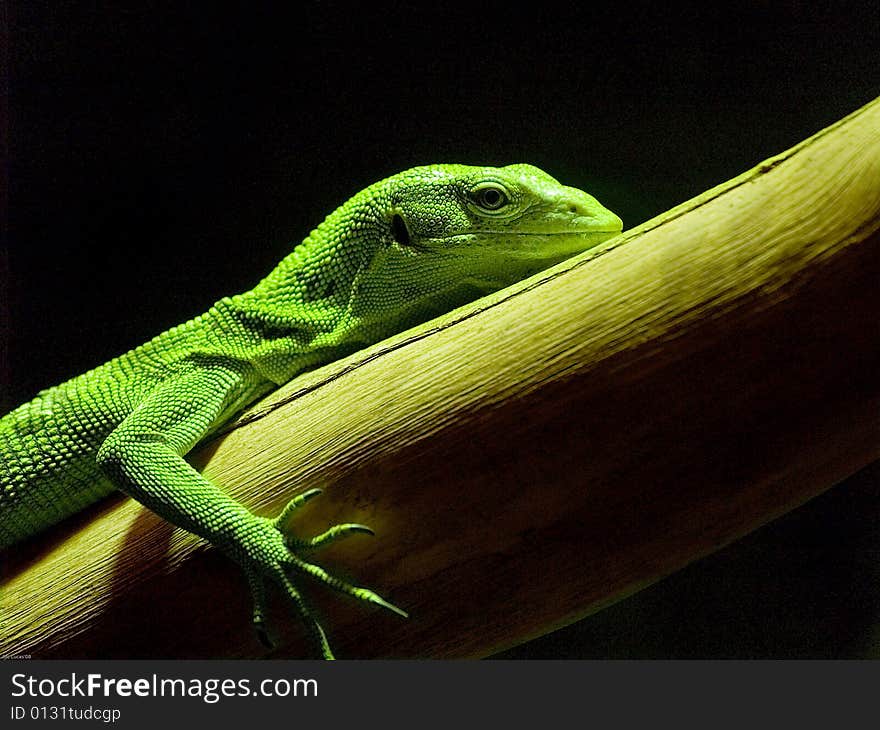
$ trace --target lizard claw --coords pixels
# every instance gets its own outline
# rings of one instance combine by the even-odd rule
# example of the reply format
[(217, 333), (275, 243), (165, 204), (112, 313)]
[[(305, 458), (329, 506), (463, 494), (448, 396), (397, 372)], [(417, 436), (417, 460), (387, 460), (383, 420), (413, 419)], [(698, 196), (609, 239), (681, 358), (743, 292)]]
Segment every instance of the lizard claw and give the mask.
[(324, 532), (310, 539), (304, 540), (289, 536), (285, 536), (285, 542), (290, 549), (306, 551), (313, 550), (349, 536), (353, 534), (367, 534), (372, 536), (376, 534), (372, 529), (365, 525), (356, 523), (345, 523), (332, 526)]
[(385, 608), (394, 613), (404, 618), (409, 618), (409, 614), (403, 610), (382, 598), (378, 595), (371, 591), (366, 591), (373, 596), (364, 599), (375, 604)]
[(288, 561), (289, 567), (305, 573), (334, 589), (360, 600), (380, 606), (397, 614), (404, 618), (409, 618), (407, 613), (384, 599), (374, 592), (366, 588), (356, 586), (331, 575), (318, 565), (305, 561), (292, 553)]
[(324, 491), (319, 488), (313, 488), (302, 493), (291, 499), (276, 518), (272, 522), (273, 526), (282, 532), (294, 511), (312, 499), (320, 495)]
[(265, 648), (270, 649), (274, 649), (275, 647), (269, 636), (264, 620), (254, 620), (254, 626), (258, 639)]
[[(290, 550), (312, 550), (331, 543), (356, 533), (374, 535), (376, 534), (370, 527), (357, 523), (345, 523), (332, 526), (324, 532), (310, 539), (301, 539), (285, 534), (285, 543)], [(312, 499), (320, 495), (323, 491), (318, 488), (313, 488), (302, 493), (291, 499), (279, 515), (271, 522), (274, 527), (283, 533), (294, 511)]]

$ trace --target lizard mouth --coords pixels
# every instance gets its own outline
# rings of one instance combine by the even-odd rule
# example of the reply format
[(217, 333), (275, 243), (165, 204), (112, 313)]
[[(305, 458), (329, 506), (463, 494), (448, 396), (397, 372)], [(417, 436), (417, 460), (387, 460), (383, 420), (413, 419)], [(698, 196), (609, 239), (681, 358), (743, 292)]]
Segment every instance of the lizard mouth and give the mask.
[(511, 258), (532, 259), (548, 261), (567, 258), (592, 248), (620, 234), (620, 228), (610, 228), (608, 229), (581, 230), (569, 232), (564, 231), (547, 233), (522, 234), (509, 238), (511, 246), (499, 245), (499, 249), (503, 251), (505, 255)]
[(508, 231), (483, 231), (482, 233), (493, 235), (506, 236), (545, 236), (549, 237), (556, 236), (588, 236), (594, 234), (598, 234), (611, 233), (616, 234), (621, 232), (621, 227), (610, 227), (606, 228), (578, 229), (552, 231), (518, 231), (514, 232)]
[(616, 236), (621, 232), (622, 226), (611, 225), (590, 229), (583, 228), (579, 229), (548, 231), (481, 231), (477, 233), (455, 234), (424, 239), (429, 248), (435, 248), (432, 243), (439, 247), (446, 247), (466, 249), (472, 247), (495, 251), (507, 258), (516, 259), (553, 260), (565, 258), (587, 250)]
[(558, 237), (581, 238), (587, 239), (596, 236), (603, 236), (607, 238), (619, 234), (622, 230), (622, 226), (597, 228), (544, 231), (516, 231), (494, 230), (482, 230), (478, 232), (458, 233), (439, 236), (427, 236), (422, 240), (447, 242), (452, 241), (462, 241), (471, 242), (483, 236), (491, 236), (499, 239), (508, 238), (554, 238)]

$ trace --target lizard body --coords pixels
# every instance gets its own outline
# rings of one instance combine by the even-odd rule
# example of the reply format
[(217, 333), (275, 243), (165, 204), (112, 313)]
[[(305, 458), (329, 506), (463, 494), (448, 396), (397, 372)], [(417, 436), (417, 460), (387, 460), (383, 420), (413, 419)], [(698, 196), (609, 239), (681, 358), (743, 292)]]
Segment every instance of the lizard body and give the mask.
[(322, 628), (308, 611), (289, 573), (306, 573), (356, 598), (403, 613), (373, 592), (338, 580), (298, 555), (299, 547), (314, 547), (368, 528), (352, 524), (337, 525), (309, 541), (284, 535), (288, 515), (319, 490), (298, 496), (273, 520), (255, 515), (193, 469), (182, 457), (239, 410), (303, 370), (319, 366), (516, 281), (612, 237), (621, 230), (620, 219), (583, 191), (564, 186), (532, 165), (511, 165), (503, 168), (433, 165), (411, 169), (371, 185), (332, 213), (252, 291), (219, 300), (209, 311), (94, 369), (39, 394), (0, 419), (0, 551), (43, 530), (119, 488), (173, 524), (201, 536), (243, 566), (254, 597), (254, 621), (261, 639), (268, 643), (263, 622), (266, 581), (276, 583), (294, 603), (327, 658), (333, 657)]

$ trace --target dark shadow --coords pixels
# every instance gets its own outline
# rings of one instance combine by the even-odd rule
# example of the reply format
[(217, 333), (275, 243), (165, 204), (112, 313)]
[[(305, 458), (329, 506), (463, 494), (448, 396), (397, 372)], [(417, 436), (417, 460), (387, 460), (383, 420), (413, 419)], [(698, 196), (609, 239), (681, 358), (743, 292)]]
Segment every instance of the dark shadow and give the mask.
[(0, 582), (5, 582), (12, 579), (42, 559), (64, 542), (94, 520), (111, 511), (127, 497), (117, 492), (67, 518), (44, 532), (31, 536), (2, 553), (0, 565)]
[(880, 658), (880, 596), (876, 590), (880, 582), (880, 462), (875, 462), (819, 497), (718, 552), (696, 562), (648, 588), (588, 618), (540, 638), (493, 656), (499, 659), (662, 659), (711, 659)]

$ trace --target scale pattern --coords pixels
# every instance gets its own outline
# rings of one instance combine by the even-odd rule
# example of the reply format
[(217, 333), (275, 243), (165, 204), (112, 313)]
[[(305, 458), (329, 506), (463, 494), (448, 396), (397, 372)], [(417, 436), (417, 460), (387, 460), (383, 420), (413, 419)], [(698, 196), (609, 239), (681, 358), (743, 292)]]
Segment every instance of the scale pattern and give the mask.
[(254, 624), (262, 641), (269, 643), (264, 622), (266, 582), (279, 586), (298, 610), (325, 658), (333, 658), (326, 636), (305, 605), (290, 575), (306, 574), (356, 598), (406, 615), (374, 592), (341, 581), (301, 557), (302, 552), (370, 528), (355, 524), (336, 525), (314, 538), (302, 540), (286, 533), (289, 514), (319, 491), (314, 489), (293, 499), (275, 520), (255, 515), (193, 469), (183, 456), (244, 406), (305, 369), (323, 364), (518, 280), (615, 235), (621, 230), (620, 219), (583, 191), (564, 186), (529, 164), (498, 168), (432, 164), (405, 171), (368, 187), (331, 214), (252, 291), (220, 300), (209, 311), (88, 372), (43, 392), (0, 419), (0, 550), (53, 525), (118, 488), (175, 525), (203, 537), (238, 562), (246, 573), (254, 598)]

